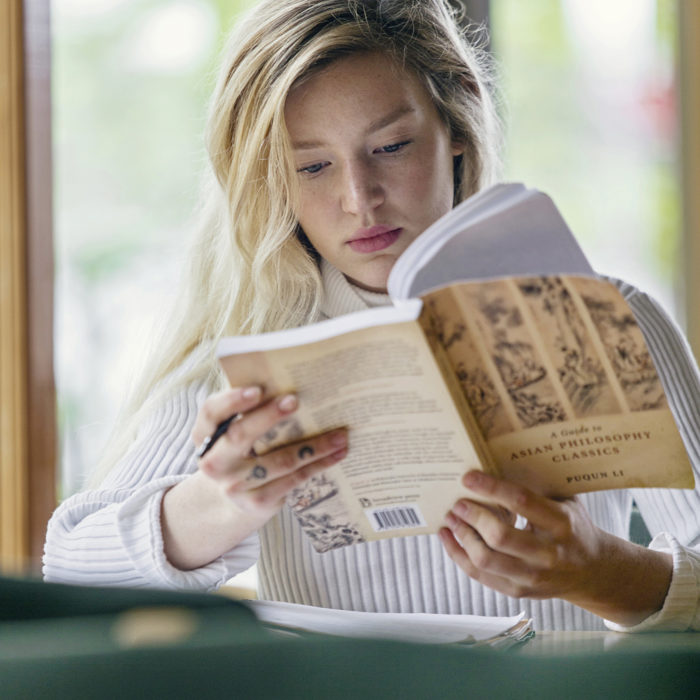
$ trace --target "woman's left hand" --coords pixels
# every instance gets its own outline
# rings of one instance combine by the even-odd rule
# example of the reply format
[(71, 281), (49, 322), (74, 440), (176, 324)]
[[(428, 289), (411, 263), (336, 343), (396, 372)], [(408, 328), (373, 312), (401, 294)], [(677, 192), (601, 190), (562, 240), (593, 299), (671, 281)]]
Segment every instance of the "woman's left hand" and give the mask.
[[(490, 505), (467, 499), (459, 500), (447, 516), (447, 526), (440, 531), (440, 536), (448, 554), (471, 578), (508, 596), (535, 598), (562, 598), (609, 619), (625, 624), (635, 624), (662, 606), (670, 580), (673, 565), (669, 556), (640, 547), (607, 533), (594, 525), (581, 502), (575, 498), (556, 501), (537, 494), (522, 486), (475, 471), (465, 474), (463, 482), (467, 488)], [(523, 516), (528, 522), (524, 529), (515, 528), (515, 515)]]

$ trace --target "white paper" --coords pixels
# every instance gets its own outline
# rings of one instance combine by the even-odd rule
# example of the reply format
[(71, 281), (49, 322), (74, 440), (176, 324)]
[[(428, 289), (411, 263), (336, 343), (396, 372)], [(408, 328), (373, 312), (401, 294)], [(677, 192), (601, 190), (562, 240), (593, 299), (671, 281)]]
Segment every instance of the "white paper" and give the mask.
[(418, 613), (382, 613), (347, 611), (273, 601), (253, 600), (248, 602), (262, 622), (293, 629), (354, 638), (371, 638), (426, 643), (473, 643), (486, 641), (506, 634), (524, 618), (524, 612), (510, 617), (488, 617), (484, 616)]
[(498, 277), (538, 275), (595, 275), (593, 270), (563, 218), (550, 198), (538, 190), (525, 188), (523, 184), (499, 184), (485, 190), (464, 201), (432, 225), (410, 244), (394, 265), (388, 279), (388, 291), (393, 300), (420, 296), (432, 289), (452, 282), (490, 279)]

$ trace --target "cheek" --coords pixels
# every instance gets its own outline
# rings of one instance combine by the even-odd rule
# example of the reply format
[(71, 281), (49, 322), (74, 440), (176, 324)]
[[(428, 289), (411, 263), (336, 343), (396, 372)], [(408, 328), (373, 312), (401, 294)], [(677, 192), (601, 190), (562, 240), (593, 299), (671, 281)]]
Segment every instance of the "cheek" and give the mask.
[(433, 194), (439, 197), (447, 189), (451, 202), (453, 185), (453, 157), (446, 141), (440, 140), (430, 142), (418, 155), (418, 158), (413, 162), (410, 170), (415, 189), (420, 190), (423, 195)]
[(452, 158), (446, 159), (448, 160), (428, 157), (415, 163), (404, 173), (406, 190), (404, 195), (417, 206), (430, 209), (433, 214), (441, 215), (452, 208), (454, 193), (454, 186)]
[(317, 221), (320, 217), (320, 213), (323, 209), (323, 198), (319, 196), (319, 193), (310, 188), (303, 188), (300, 194), (299, 205), (295, 212), (298, 220), (302, 227), (308, 235), (313, 233), (317, 226)]
[(325, 248), (325, 238), (329, 232), (329, 226), (331, 221), (327, 205), (327, 200), (317, 192), (312, 192), (307, 191), (300, 194), (300, 200), (298, 209), (294, 211), (300, 225), (309, 240), (316, 250), (323, 255)]

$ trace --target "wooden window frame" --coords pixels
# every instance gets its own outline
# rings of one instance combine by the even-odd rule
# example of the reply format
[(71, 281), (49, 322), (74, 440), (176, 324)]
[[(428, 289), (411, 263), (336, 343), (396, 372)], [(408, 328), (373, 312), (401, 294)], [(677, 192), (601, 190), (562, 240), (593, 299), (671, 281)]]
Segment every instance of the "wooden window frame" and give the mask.
[(5, 0), (0, 6), (0, 445), (0, 568), (1, 572), (38, 574), (47, 520), (56, 504), (56, 409), (53, 364), (53, 282), (51, 121), (49, 0)]

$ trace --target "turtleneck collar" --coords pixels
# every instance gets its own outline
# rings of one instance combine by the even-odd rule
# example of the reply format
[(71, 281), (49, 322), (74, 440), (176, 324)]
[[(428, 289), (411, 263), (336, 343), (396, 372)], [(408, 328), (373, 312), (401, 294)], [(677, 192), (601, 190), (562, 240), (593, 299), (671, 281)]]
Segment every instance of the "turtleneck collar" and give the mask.
[(336, 268), (323, 258), (321, 264), (321, 272), (324, 290), (324, 294), (320, 307), (322, 318), (331, 318), (373, 307), (391, 305), (389, 294), (378, 293), (365, 290), (353, 284)]

